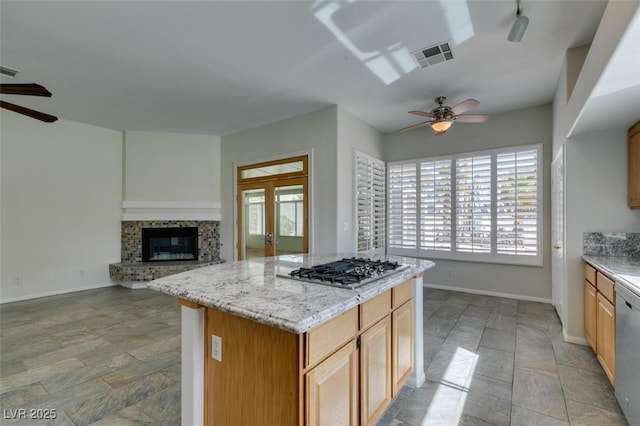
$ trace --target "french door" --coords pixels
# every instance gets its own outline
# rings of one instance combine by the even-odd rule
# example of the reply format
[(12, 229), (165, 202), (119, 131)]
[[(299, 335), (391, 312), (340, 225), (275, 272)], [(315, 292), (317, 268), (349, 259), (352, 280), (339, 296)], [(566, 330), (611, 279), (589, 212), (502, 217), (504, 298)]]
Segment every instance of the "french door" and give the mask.
[(308, 191), (307, 156), (303, 156), (270, 162), (254, 164), (238, 168), (237, 209), (238, 260), (287, 254), (308, 252)]

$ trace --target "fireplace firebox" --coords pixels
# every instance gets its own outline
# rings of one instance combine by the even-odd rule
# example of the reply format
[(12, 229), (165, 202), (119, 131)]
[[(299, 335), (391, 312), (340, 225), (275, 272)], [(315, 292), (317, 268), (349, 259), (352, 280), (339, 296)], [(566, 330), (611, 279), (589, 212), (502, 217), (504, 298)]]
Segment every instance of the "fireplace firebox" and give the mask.
[(169, 261), (189, 261), (198, 260), (198, 227), (173, 227), (169, 228), (142, 228), (142, 262)]

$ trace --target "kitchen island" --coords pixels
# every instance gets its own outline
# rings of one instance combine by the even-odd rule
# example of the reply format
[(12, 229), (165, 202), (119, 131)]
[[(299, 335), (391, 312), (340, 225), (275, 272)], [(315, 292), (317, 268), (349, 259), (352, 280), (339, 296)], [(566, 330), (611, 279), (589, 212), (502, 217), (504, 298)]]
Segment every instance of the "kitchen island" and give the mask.
[[(296, 280), (286, 277), (293, 270), (357, 255), (351, 252), (325, 255), (289, 255), (227, 263), (194, 270), (150, 282), (148, 287), (175, 296), (182, 304), (182, 423), (186, 425), (219, 424), (314, 424), (320, 415), (348, 418), (348, 423), (370, 423), (380, 416), (401, 384), (408, 378), (410, 385), (419, 386), (424, 380), (422, 333), (422, 272), (434, 266), (433, 262), (396, 256), (371, 255), (370, 259), (397, 262), (405, 266), (397, 271), (355, 289), (338, 288)], [(381, 365), (383, 374), (366, 373)]]

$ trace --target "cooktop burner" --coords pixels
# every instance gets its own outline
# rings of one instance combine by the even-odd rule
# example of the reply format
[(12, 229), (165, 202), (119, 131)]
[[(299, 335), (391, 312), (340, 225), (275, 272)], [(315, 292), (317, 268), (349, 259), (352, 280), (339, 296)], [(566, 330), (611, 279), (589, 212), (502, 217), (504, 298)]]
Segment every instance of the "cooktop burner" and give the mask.
[(307, 268), (302, 268), (291, 271), (289, 275), (284, 277), (291, 278), (303, 281), (352, 289), (366, 284), (395, 272), (406, 268), (408, 266), (399, 264), (395, 262), (357, 258), (344, 258), (340, 260)]

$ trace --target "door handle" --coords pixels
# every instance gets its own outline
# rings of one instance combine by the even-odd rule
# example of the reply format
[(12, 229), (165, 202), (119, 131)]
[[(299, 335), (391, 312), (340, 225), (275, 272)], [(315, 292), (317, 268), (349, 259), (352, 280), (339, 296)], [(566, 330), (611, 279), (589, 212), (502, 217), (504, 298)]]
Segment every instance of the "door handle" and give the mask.
[(273, 235), (272, 233), (268, 233), (266, 234), (265, 235), (265, 244), (272, 245), (273, 241)]
[(555, 249), (561, 249), (561, 246), (557, 244), (552, 247)]

